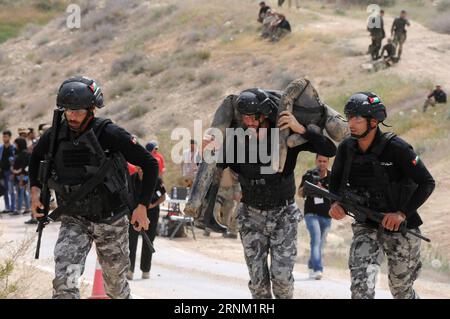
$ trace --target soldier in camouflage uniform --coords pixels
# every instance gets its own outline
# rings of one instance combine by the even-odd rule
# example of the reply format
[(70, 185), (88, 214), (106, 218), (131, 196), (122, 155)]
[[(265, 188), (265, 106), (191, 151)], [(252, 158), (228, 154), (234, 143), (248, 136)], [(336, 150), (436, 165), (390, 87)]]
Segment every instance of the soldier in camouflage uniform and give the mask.
[[(237, 109), (242, 116), (243, 128), (251, 134), (242, 140), (238, 139), (234, 146), (234, 158), (227, 157), (225, 161), (217, 165), (223, 168), (230, 167), (238, 176), (242, 191), (241, 202), (237, 212), (237, 224), (243, 246), (250, 277), (249, 288), (253, 298), (272, 298), (272, 294), (277, 298), (293, 298), (294, 282), (292, 273), (297, 252), (297, 228), (302, 216), (294, 201), (295, 189), (294, 170), (299, 152), (306, 151), (321, 153), (325, 156), (334, 156), (336, 148), (332, 141), (323, 135), (313, 130), (306, 128), (297, 121), (292, 113), (288, 111), (281, 112), (276, 122), (272, 121), (272, 112), (278, 113), (278, 105), (273, 103), (265, 91), (260, 89), (252, 89), (241, 92), (237, 99)], [(276, 127), (298, 134), (307, 141), (303, 144), (287, 150), (286, 162), (282, 171), (273, 170), (271, 161), (264, 163), (258, 155), (260, 147), (267, 147), (270, 155), (272, 129)], [(230, 146), (228, 138), (225, 147), (225, 154)], [(259, 142), (254, 147), (250, 140)], [(270, 255), (272, 264), (267, 263)], [(243, 155), (245, 160), (237, 160)], [(237, 154), (242, 150), (245, 154)], [(257, 162), (252, 161), (254, 155)]]
[(403, 45), (406, 40), (407, 36), (407, 33), (406, 26), (410, 26), (410, 22), (407, 19), (407, 14), (405, 10), (402, 10), (399, 17), (395, 18), (392, 25), (391, 30), (391, 36), (393, 39), (393, 43), (396, 47), (398, 50), (397, 54), (397, 58), (400, 59), (402, 53), (402, 49)]
[[(369, 220), (356, 222), (352, 225), (353, 237), (349, 255), (349, 262), (352, 298), (374, 298), (378, 272), (385, 256), (387, 256), (389, 285), (393, 297), (397, 299), (420, 298), (413, 288), (413, 284), (419, 273), (421, 267), (420, 254), (420, 239), (408, 233), (404, 235), (398, 231), (403, 222), (407, 221), (407, 228), (417, 233), (422, 222), (417, 210), (427, 199), (434, 189), (435, 182), (423, 163), (410, 145), (392, 133), (382, 133), (377, 125), (386, 119), (386, 109), (379, 97), (370, 92), (361, 92), (352, 96), (345, 106), (345, 110), (352, 136), (346, 139), (339, 145), (331, 176), (330, 191), (334, 193), (352, 192), (365, 203), (358, 203), (385, 215), (380, 225)], [(346, 213), (340, 203), (334, 202), (330, 210), (330, 216), (336, 219), (344, 218)]]
[(384, 23), (383, 17), (385, 12), (381, 9), (379, 15), (375, 19), (375, 21), (369, 21), (372, 22), (368, 24), (367, 29), (370, 33), (371, 38), (372, 42), (369, 46), (369, 54), (371, 54), (372, 60), (376, 60), (380, 58), (380, 50), (382, 46), (382, 41), (385, 36)]
[[(297, 234), (298, 224), (303, 218), (300, 211), (294, 203), (272, 209), (260, 209), (241, 203), (238, 208), (237, 215), (237, 219), (238, 227), (250, 276), (250, 280), (248, 286), (252, 294), (252, 297), (256, 299), (268, 299), (272, 298), (272, 290), (275, 298), (289, 299), (293, 298), (294, 288), (294, 279), (292, 274), (297, 254)], [(270, 255), (271, 265), (267, 263)]]
[[(42, 185), (38, 177), (39, 165), (49, 152), (50, 141), (56, 136), (56, 152), (52, 155), (51, 174), (47, 185), (56, 192), (58, 207), (48, 216), (53, 220), (61, 216), (61, 226), (54, 253), (55, 257), (55, 277), (53, 281), (53, 298), (75, 299), (80, 297), (77, 283), (84, 270), (85, 261), (93, 242), (95, 242), (98, 259), (102, 268), (106, 294), (112, 298), (130, 298), (130, 290), (126, 277), (129, 266), (128, 232), (129, 222), (127, 215), (132, 212), (131, 223), (137, 231), (148, 228), (147, 208), (154, 190), (158, 174), (158, 165), (156, 160), (127, 132), (109, 120), (94, 117), (95, 107), (103, 108), (103, 95), (99, 86), (91, 79), (84, 77), (73, 77), (63, 82), (57, 95), (57, 106), (64, 109), (64, 117), (58, 130), (54, 126), (46, 131), (34, 148), (30, 162), (30, 175), (33, 217), (39, 219), (45, 217), (40, 210), (44, 208), (40, 198)], [(141, 167), (143, 171), (142, 189), (137, 198), (137, 202), (132, 201), (128, 187), (128, 173), (126, 161)]]
[(98, 258), (102, 268), (104, 279), (105, 290), (109, 297), (122, 299), (129, 298), (130, 294), (130, 289), (125, 276), (129, 268), (129, 262), (128, 233), (129, 221), (126, 215), (111, 224), (105, 223), (94, 223), (80, 216), (63, 216), (61, 218), (61, 226), (54, 252), (55, 258), (55, 278), (53, 282), (54, 291), (53, 298), (80, 298), (79, 291), (76, 283), (78, 278), (84, 271), (84, 263), (94, 241)]
[[(308, 79), (300, 78), (291, 82), (283, 92), (271, 90), (253, 89), (246, 90), (237, 95), (228, 95), (215, 112), (211, 127), (221, 132), (222, 138), (209, 131), (210, 138), (205, 138), (205, 143), (212, 142), (204, 147), (206, 151), (212, 144), (214, 149), (220, 149), (228, 128), (243, 128), (252, 133), (243, 142), (245, 157), (260, 154), (257, 148), (250, 151), (249, 147), (252, 140), (270, 141), (271, 128), (280, 127), (278, 140), (275, 144), (269, 143), (263, 154), (270, 154), (270, 162), (249, 162), (249, 157), (243, 162), (233, 161), (224, 165), (220, 163), (203, 161), (200, 165), (184, 212), (202, 222), (213, 220), (209, 211), (202, 208), (208, 206), (214, 190), (218, 187), (222, 169), (227, 166), (237, 173), (242, 192), (241, 203), (237, 212), (237, 223), (246, 254), (255, 258), (246, 257), (250, 276), (249, 286), (254, 298), (270, 298), (273, 294), (278, 298), (292, 298), (293, 286), (292, 271), (296, 254), (296, 240), (281, 240), (287, 237), (296, 238), (298, 221), (302, 218), (294, 202), (295, 184), (293, 173), (299, 151), (310, 151), (328, 156), (334, 156), (335, 147), (331, 140), (321, 134), (323, 128), (333, 140), (340, 141), (349, 134), (348, 126), (340, 114), (321, 101), (316, 91)], [(273, 262), (269, 272), (268, 259), (270, 253)], [(279, 150), (269, 150), (278, 143)], [(225, 155), (230, 147), (225, 144)], [(269, 128), (265, 134), (263, 128)]]

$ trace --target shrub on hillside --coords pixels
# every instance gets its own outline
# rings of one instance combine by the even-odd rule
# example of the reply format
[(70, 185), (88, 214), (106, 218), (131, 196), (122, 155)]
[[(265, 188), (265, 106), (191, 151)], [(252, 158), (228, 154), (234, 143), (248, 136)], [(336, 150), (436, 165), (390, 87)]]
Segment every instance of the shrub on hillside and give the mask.
[(151, 9), (150, 21), (154, 22), (165, 16), (167, 16), (171, 14), (177, 10), (178, 8), (177, 6), (172, 4), (172, 5), (163, 6)]
[(206, 86), (212, 83), (213, 82), (217, 82), (220, 80), (221, 74), (218, 74), (218, 72), (214, 70), (209, 69), (203, 71), (198, 74), (197, 79), (201, 87), (202, 86)]
[(211, 39), (217, 38), (221, 33), (220, 29), (214, 26), (210, 26), (205, 29), (196, 29), (188, 31), (182, 34), (178, 37), (179, 42), (186, 45), (193, 45), (199, 42), (205, 41)]
[(165, 64), (159, 61), (152, 61), (147, 57), (142, 54), (138, 53), (128, 53), (113, 62), (111, 68), (110, 72), (111, 76), (117, 76), (122, 73), (131, 73), (134, 75), (138, 75), (144, 73), (150, 76), (153, 76), (158, 74), (165, 70), (166, 67)]
[(182, 34), (179, 38), (180, 43), (186, 44), (189, 45), (196, 44), (196, 43), (201, 41), (204, 40), (204, 35), (201, 31), (197, 30), (192, 30)]
[(436, 16), (431, 20), (429, 22), (430, 28), (435, 31), (441, 33), (450, 34), (450, 12), (445, 12)]
[(0, 131), (2, 131), (6, 129), (8, 125), (8, 124), (7, 120), (2, 118), (1, 120), (0, 118)]
[[(29, 39), (31, 38), (39, 32), (42, 28), (43, 27), (33, 23), (30, 23), (26, 25), (23, 32), (25, 39)], [(64, 18), (64, 26), (66, 22), (66, 21)]]
[[(33, 7), (41, 11), (47, 11), (62, 10), (64, 7), (64, 1), (56, 0), (36, 0), (38, 1), (34, 1)], [(1, 0), (0, 2), (1, 4)]]
[(189, 66), (193, 67), (197, 67), (202, 63), (208, 60), (210, 60), (209, 59), (211, 55), (210, 51), (205, 49), (200, 49), (202, 50), (189, 50), (183, 51), (179, 53), (178, 54), (176, 58), (178, 64), (182, 66), (188, 67)]
[(148, 110), (145, 106), (141, 105), (136, 105), (129, 108), (129, 120), (142, 117), (144, 115), (148, 112)]
[(125, 20), (127, 16), (126, 11), (134, 7), (140, 2), (136, 0), (109, 0), (105, 6), (101, 8), (89, 6), (88, 8), (85, 8), (85, 14), (81, 22), (82, 29), (92, 29), (97, 27), (102, 24), (111, 25), (115, 25), (119, 24), (123, 20)]
[(35, 98), (29, 103), (29, 104), (24, 107), (24, 113), (29, 115), (30, 119), (34, 120), (39, 118), (45, 115), (46, 114), (50, 114), (51, 110), (51, 108), (49, 108), (49, 105), (52, 105), (52, 101), (54, 103), (53, 97), (45, 96), (40, 96)]
[(6, 82), (1, 86), (0, 87), (0, 96), (7, 97), (14, 97), (17, 92), (18, 85), (17, 82)]
[(119, 27), (111, 25), (106, 25), (102, 24), (92, 30), (88, 32), (84, 32), (79, 35), (78, 40), (73, 42), (74, 49), (81, 47), (86, 49), (87, 51), (92, 53), (100, 51), (104, 46), (106, 42), (113, 40), (116, 35), (119, 31)]
[(209, 87), (199, 94), (199, 97), (198, 102), (208, 101), (209, 100), (217, 98), (221, 96), (223, 91), (222, 90), (220, 87), (216, 86), (212, 86), (210, 87)]
[(41, 37), (37, 40), (37, 45), (40, 46), (46, 45), (46, 44), (50, 42), (50, 41), (49, 37), (45, 36)]
[(34, 267), (23, 267), (18, 260), (25, 258), (30, 249), (35, 238), (30, 237), (20, 243), (16, 247), (12, 247), (12, 243), (1, 242), (2, 253), (0, 260), (0, 299), (15, 298), (24, 298), (29, 292), (29, 282), (31, 282)]
[(126, 79), (121, 81), (120, 81), (113, 86), (110, 91), (110, 94), (112, 97), (121, 96), (125, 93), (132, 91), (134, 86), (132, 82)]
[(41, 54), (43, 58), (44, 57), (49, 60), (57, 61), (66, 58), (70, 56), (74, 51), (73, 45), (65, 43), (56, 43), (55, 45), (48, 47), (44, 47), (44, 48)]
[(110, 75), (112, 76), (116, 76), (120, 74), (120, 73), (127, 72), (131, 71), (136, 65), (139, 61), (145, 58), (143, 55), (136, 53), (132, 53), (130, 52), (120, 57), (112, 63), (111, 68)]
[(124, 125), (124, 128), (133, 135), (134, 135), (141, 139), (145, 137), (148, 133), (148, 129), (146, 125), (144, 125), (141, 121), (141, 123), (134, 121), (133, 121)]
[(271, 79), (275, 89), (284, 90), (291, 82), (297, 78), (296, 76), (290, 73), (285, 70), (277, 70), (271, 75)]
[(437, 4), (436, 8), (438, 12), (441, 12), (450, 10), (450, 0), (440, 0)]
[(155, 100), (155, 95), (154, 93), (150, 91), (147, 91), (141, 95), (141, 97), (142, 101), (147, 102)]
[(396, 1), (397, 0), (337, 0), (333, 1), (329, 1), (329, 2), (342, 4), (343, 5), (350, 5), (367, 6), (371, 4), (376, 4), (384, 7), (391, 6), (395, 5)]
[(159, 86), (167, 88), (170, 87), (172, 88), (180, 85), (183, 83), (189, 83), (195, 81), (195, 75), (192, 69), (188, 68), (172, 68), (163, 74), (162, 79)]

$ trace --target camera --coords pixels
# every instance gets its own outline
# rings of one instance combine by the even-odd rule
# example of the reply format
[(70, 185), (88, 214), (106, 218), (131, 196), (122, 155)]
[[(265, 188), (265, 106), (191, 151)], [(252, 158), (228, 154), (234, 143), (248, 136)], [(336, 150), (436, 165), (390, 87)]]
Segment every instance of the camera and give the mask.
[(317, 186), (320, 180), (320, 170), (317, 168), (307, 171), (307, 180), (313, 184)]

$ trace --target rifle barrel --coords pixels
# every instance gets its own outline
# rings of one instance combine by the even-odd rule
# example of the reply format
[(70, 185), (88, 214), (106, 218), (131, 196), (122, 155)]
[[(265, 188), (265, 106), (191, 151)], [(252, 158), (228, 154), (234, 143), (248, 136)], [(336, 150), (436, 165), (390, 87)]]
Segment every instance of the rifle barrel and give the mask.
[(431, 240), (429, 238), (425, 237), (424, 236), (420, 234), (415, 232), (408, 229), (407, 232), (408, 233), (421, 239), (427, 242), (431, 242)]
[(147, 244), (149, 246), (151, 253), (155, 253), (156, 252), (153, 245), (148, 236), (146, 232), (143, 229), (139, 232), (142, 234), (143, 238), (143, 239)]
[[(311, 195), (317, 195), (325, 197), (332, 200), (340, 202), (342, 206), (348, 210), (347, 215), (351, 216), (352, 218), (357, 219), (358, 213), (365, 217), (363, 219), (368, 219), (380, 224), (383, 218), (383, 215), (368, 208), (364, 206), (352, 202), (352, 200), (346, 197), (342, 198), (307, 181), (305, 181), (304, 189)], [(425, 237), (422, 235), (408, 229), (407, 228), (406, 232), (423, 240), (427, 242), (432, 242), (429, 238)]]
[(39, 226), (37, 230), (38, 234), (38, 237), (36, 249), (35, 254), (35, 259), (39, 259), (40, 250), (42, 234), (42, 228), (40, 227)]

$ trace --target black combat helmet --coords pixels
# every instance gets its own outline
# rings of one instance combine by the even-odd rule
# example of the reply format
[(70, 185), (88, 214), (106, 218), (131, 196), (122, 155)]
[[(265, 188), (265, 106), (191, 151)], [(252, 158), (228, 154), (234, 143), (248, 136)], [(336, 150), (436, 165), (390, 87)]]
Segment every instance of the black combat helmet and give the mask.
[(371, 92), (360, 92), (351, 96), (345, 106), (344, 110), (345, 116), (361, 116), (367, 118), (372, 118), (376, 119), (380, 122), (382, 122), (386, 119), (387, 115), (385, 106), (377, 95)]
[(59, 108), (80, 109), (88, 109), (94, 106), (101, 109), (104, 105), (103, 102), (103, 94), (100, 88), (94, 80), (83, 76), (77, 76), (68, 79), (62, 83), (59, 89), (56, 103)]
[(269, 116), (272, 112), (277, 110), (277, 105), (273, 102), (265, 91), (260, 89), (249, 89), (241, 92), (236, 101), (237, 106), (237, 110), (242, 114), (249, 115), (254, 115), (258, 116), (262, 115)]
[(255, 114), (259, 111), (260, 105), (258, 100), (255, 94), (251, 92), (247, 91), (243, 91), (238, 97), (236, 101), (238, 111), (242, 114), (250, 115)]

